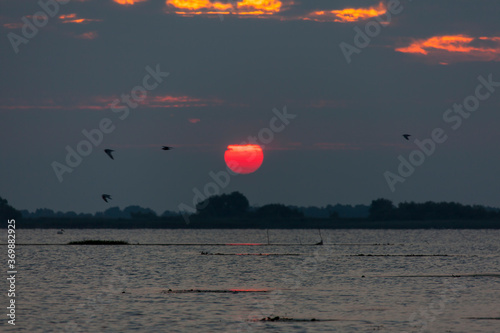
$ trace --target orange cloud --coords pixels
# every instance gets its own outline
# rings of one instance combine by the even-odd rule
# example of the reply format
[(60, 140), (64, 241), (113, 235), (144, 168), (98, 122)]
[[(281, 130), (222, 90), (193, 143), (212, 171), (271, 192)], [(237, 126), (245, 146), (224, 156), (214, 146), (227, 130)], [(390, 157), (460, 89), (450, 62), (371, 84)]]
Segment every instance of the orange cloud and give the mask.
[(94, 39), (98, 37), (98, 33), (96, 31), (93, 31), (89, 32), (83, 33), (79, 35), (75, 35), (74, 37), (80, 39), (86, 39), (90, 40)]
[(481, 37), (477, 38), (466, 35), (444, 35), (431, 37), (427, 39), (414, 40), (409, 46), (397, 48), (394, 51), (419, 55), (428, 57), (439, 60), (440, 63), (447, 64), (451, 62), (472, 61), (500, 61), (500, 37)]
[(167, 10), (181, 16), (206, 15), (234, 14), (239, 15), (250, 15), (259, 16), (272, 15), (276, 13), (279, 13), (282, 7), (282, 1), (278, 0), (243, 0), (238, 2), (234, 1), (221, 2), (214, 0), (166, 0)]
[(323, 11), (316, 11), (309, 14), (303, 20), (311, 20), (319, 22), (355, 22), (369, 19), (370, 18), (377, 17), (386, 13), (387, 9), (384, 3), (380, 2), (378, 6), (375, 6), (367, 8), (346, 8), (341, 10)]
[[(6, 100), (0, 100), (0, 110), (35, 110), (39, 109), (56, 110), (109, 110), (117, 100), (121, 100), (119, 96), (95, 96), (87, 98), (69, 98), (63, 101), (55, 101), (51, 99), (42, 100), (31, 102), (10, 99)], [(132, 100), (138, 103), (141, 107), (148, 108), (175, 108), (198, 107), (215, 106), (224, 104), (224, 101), (216, 98), (208, 99), (198, 98), (186, 95), (178, 96), (167, 95), (159, 96), (153, 96), (147, 95), (146, 98), (140, 101)], [(194, 118), (189, 119), (189, 121), (193, 123), (200, 121), (200, 119)], [(119, 102), (118, 106), (122, 106), (127, 104)]]
[(200, 122), (200, 119), (198, 118), (189, 118), (188, 120), (189, 122), (194, 124)]
[(134, 4), (146, 1), (148, 0), (113, 0), (114, 2), (119, 4), (122, 5), (134, 5)]
[(99, 22), (103, 20), (97, 19), (93, 19), (79, 18), (78, 19), (77, 14), (73, 13), (71, 14), (60, 15), (59, 18), (62, 22), (63, 23), (75, 23), (79, 24), (93, 22)]
[(224, 11), (228, 10), (233, 8), (233, 4), (229, 3), (212, 2), (209, 0), (167, 0), (166, 2), (167, 6), (172, 6), (178, 9), (184, 10), (190, 12), (207, 10)]
[(201, 99), (188, 96), (171, 96), (167, 95), (165, 96), (156, 96), (152, 98), (153, 103), (154, 102), (167, 103), (178, 103), (195, 102), (199, 102)]
[(4, 27), (8, 29), (17, 29), (22, 28), (22, 27), (24, 23), (18, 22), (16, 23), (7, 23), (3, 24)]
[[(208, 99), (194, 97), (186, 95), (175, 96), (173, 95), (166, 95), (154, 96), (148, 95), (141, 101), (137, 101), (139, 105), (148, 108), (173, 108), (196, 107), (201, 107), (221, 105), (225, 103), (224, 101), (216, 98)], [(120, 98), (113, 96), (102, 96), (100, 97), (96, 97), (92, 100), (97, 103), (106, 105), (109, 108), (115, 100)]]
[(164, 96), (155, 96), (146, 98), (141, 104), (150, 108), (171, 108), (194, 107), (203, 107), (208, 106), (219, 105), (223, 104), (223, 101), (218, 99), (205, 99), (197, 98), (189, 96), (176, 96), (166, 95)]
[(237, 3), (238, 13), (240, 15), (272, 15), (276, 13), (279, 13), (282, 5), (281, 1), (275, 0), (244, 0)]

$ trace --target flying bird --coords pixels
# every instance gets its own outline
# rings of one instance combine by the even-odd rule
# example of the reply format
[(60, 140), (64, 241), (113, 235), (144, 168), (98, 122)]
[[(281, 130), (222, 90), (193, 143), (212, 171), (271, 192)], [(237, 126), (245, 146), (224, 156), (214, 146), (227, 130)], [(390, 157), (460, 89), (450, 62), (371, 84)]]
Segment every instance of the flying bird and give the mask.
[(105, 149), (104, 151), (110, 158), (114, 160), (114, 158), (112, 154), (113, 151), (114, 153), (114, 150), (109, 149)]
[(408, 134), (403, 134), (402, 136), (407, 140), (409, 140), (409, 137), (412, 135)]
[(108, 194), (104, 194), (103, 193), (102, 198), (105, 202), (108, 202), (108, 199), (112, 200), (110, 199), (112, 199), (110, 195)]
[(164, 146), (163, 145), (162, 150), (169, 150), (174, 149), (172, 147)]

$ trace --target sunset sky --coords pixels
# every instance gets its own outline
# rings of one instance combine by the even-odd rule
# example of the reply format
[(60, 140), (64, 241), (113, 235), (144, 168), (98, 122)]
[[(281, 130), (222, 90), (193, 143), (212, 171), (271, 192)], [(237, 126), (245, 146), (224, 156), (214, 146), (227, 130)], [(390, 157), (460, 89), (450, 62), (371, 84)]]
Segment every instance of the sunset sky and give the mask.
[[(250, 0), (228, 1), (192, 0), (77, 0), (41, 8), (37, 1), (0, 0), (0, 78), (0, 196), (19, 209), (49, 208), (62, 211), (91, 212), (137, 204), (157, 211), (178, 210), (180, 204), (191, 206), (197, 191), (203, 194), (209, 183), (227, 171), (224, 155), (228, 146), (243, 143), (262, 145), (265, 160), (255, 173), (229, 176), (228, 184), (207, 187), (225, 193), (241, 191), (253, 205), (280, 203), (297, 205), (366, 204), (381, 196), (395, 202), (432, 200), (500, 206), (500, 130), (500, 44), (500, 1), (425, 0), (403, 1)], [(414, 140), (427, 141), (437, 127), (445, 138), (405, 180), (389, 186), (386, 171), (398, 176), (399, 155), (408, 160), (418, 147)], [(66, 162), (67, 148), (89, 152), (73, 167)], [(94, 133), (95, 144), (80, 143), (88, 138), (83, 133)], [(475, 111), (454, 111), (454, 105), (464, 104)], [(54, 165), (72, 169), (57, 176)], [(100, 199), (103, 192), (114, 197), (109, 204)], [(102, 150), (115, 149), (113, 161)], [(165, 145), (175, 148), (166, 152), (160, 149)], [(412, 134), (408, 142), (401, 135)]]

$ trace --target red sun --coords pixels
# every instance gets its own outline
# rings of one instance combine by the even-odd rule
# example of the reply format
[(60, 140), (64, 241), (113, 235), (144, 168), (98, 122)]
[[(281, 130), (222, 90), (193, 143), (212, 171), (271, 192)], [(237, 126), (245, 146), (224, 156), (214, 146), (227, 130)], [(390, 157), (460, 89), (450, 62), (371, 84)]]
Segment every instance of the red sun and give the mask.
[(258, 145), (246, 144), (248, 145), (229, 145), (225, 153), (224, 157), (226, 164), (233, 172), (241, 174), (247, 174), (255, 172), (261, 165), (263, 161), (263, 153), (262, 148)]

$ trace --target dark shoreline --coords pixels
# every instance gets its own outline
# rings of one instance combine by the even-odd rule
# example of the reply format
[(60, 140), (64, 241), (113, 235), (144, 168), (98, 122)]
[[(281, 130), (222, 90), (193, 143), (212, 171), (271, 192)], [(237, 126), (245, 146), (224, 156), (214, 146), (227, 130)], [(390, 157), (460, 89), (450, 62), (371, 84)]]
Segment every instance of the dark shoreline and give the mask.
[(247, 218), (215, 219), (203, 219), (191, 218), (188, 224), (182, 217), (172, 217), (143, 220), (139, 219), (107, 219), (93, 218), (89, 219), (79, 218), (51, 218), (21, 219), (16, 221), (16, 229), (500, 229), (500, 220), (393, 220), (379, 221), (364, 219), (317, 219), (311, 218), (289, 219), (251, 219)]

